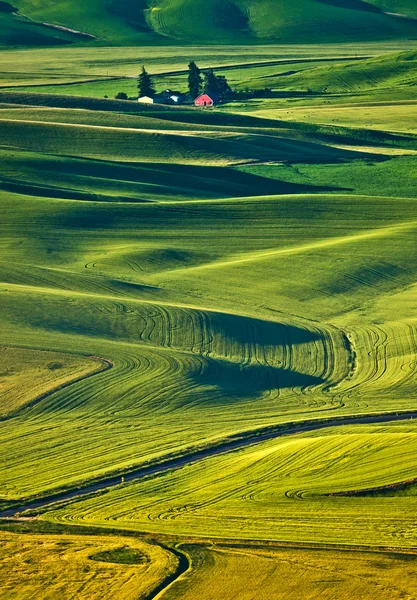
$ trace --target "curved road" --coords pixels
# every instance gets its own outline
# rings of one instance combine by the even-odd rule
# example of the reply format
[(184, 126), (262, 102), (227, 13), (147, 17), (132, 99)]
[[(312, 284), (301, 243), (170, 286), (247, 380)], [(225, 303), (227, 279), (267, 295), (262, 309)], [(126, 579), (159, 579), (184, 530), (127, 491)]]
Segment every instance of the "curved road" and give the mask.
[(68, 500), (106, 489), (120, 484), (123, 476), (125, 482), (143, 479), (148, 476), (160, 473), (186, 465), (210, 457), (276, 438), (337, 426), (387, 423), (402, 420), (417, 418), (417, 410), (404, 412), (388, 413), (348, 417), (350, 416), (318, 420), (305, 421), (299, 424), (293, 423), (248, 432), (245, 437), (233, 438), (217, 445), (194, 451), (182, 456), (168, 459), (158, 463), (144, 466), (128, 472), (123, 472), (71, 490), (60, 492), (41, 498), (30, 500), (6, 509), (0, 510), (0, 518), (12, 517), (16, 513), (31, 509), (43, 508), (55, 502)]

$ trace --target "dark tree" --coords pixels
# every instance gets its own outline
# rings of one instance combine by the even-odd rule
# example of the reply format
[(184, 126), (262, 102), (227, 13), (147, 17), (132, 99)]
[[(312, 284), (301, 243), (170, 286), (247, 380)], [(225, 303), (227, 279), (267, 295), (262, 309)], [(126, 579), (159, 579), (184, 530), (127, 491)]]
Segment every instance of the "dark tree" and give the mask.
[(188, 66), (189, 71), (188, 74), (188, 85), (190, 97), (194, 99), (199, 96), (202, 88), (202, 79), (201, 75), (200, 70), (194, 61), (191, 61)]
[(221, 76), (216, 76), (217, 88), (217, 94), (222, 98), (226, 96), (231, 93), (231, 89), (229, 85), (225, 76), (219, 75)]
[(231, 89), (227, 81), (226, 77), (221, 75), (217, 76), (211, 68), (208, 71), (204, 73), (204, 93), (213, 93), (217, 95), (222, 98), (231, 92)]
[(127, 100), (128, 98), (127, 94), (124, 92), (118, 92), (116, 96), (115, 95), (115, 99), (123, 100)]
[(210, 92), (218, 94), (217, 93), (217, 79), (215, 74), (214, 73), (213, 69), (208, 69), (204, 74), (204, 92), (206, 93)]
[(155, 94), (155, 90), (152, 85), (152, 78), (146, 70), (144, 66), (143, 66), (138, 78), (138, 87), (139, 97), (146, 96), (152, 96)]

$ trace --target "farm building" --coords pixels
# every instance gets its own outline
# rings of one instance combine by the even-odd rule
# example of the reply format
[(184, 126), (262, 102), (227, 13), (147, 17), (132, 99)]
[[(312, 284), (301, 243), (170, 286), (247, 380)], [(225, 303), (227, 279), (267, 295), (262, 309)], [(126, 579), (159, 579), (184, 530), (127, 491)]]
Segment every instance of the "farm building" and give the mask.
[(143, 103), (149, 104), (153, 104), (154, 102), (154, 98), (149, 96), (143, 96), (138, 99), (138, 102)]
[(155, 95), (154, 99), (156, 103), (171, 104), (182, 104), (184, 100), (184, 95), (180, 92), (168, 89)]
[(195, 106), (210, 107), (219, 103), (220, 101), (217, 95), (213, 93), (203, 93), (195, 99)]
[(142, 103), (153, 104), (168, 104), (175, 105), (182, 104), (184, 100), (184, 96), (181, 92), (173, 91), (168, 89), (151, 97), (149, 96), (144, 96), (139, 98), (138, 101)]

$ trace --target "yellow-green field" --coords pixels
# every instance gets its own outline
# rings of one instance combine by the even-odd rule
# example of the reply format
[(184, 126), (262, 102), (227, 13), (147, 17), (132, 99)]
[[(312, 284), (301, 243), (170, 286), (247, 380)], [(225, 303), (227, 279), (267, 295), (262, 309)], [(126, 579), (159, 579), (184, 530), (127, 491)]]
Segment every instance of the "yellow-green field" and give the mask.
[(110, 600), (117, 598), (123, 600), (133, 600), (146, 597), (164, 578), (175, 570), (177, 565), (173, 555), (159, 546), (136, 539), (113, 536), (39, 535), (17, 534), (0, 531), (1, 548), (0, 573), (2, 584), (2, 598), (9, 600), (13, 599), (26, 600), (34, 598), (68, 600), (75, 597), (81, 600)]
[(307, 600), (332, 600), (337, 597), (343, 600), (395, 600), (403, 598), (415, 598), (417, 591), (414, 579), (416, 554), (394, 554), (370, 552), (343, 552), (331, 550), (323, 550), (245, 546), (224, 546), (218, 543), (209, 546), (191, 545), (183, 546), (192, 559), (193, 569), (189, 577), (174, 583), (162, 597), (166, 600), (194, 600), (202, 597), (212, 600), (220, 598), (227, 600), (235, 599), (250, 600), (257, 598), (276, 600), (286, 599), (297, 600), (301, 597)]
[(33, 402), (42, 397), (43, 394), (103, 370), (108, 366), (105, 362), (93, 357), (84, 357), (74, 354), (66, 354), (54, 352), (47, 352), (30, 349), (18, 348), (0, 348), (0, 363), (3, 369), (0, 375), (1, 404), (0, 413), (2, 417), (12, 414), (19, 408)]
[[(0, 307), (1, 314), (0, 383), (1, 402), (0, 526), (4, 598), (155, 598), (169, 600), (280, 598), (415, 599), (417, 400), (417, 343), (416, 60), (412, 41), (397, 39), (373, 43), (312, 45), (178, 46), (81, 47), (10, 49), (0, 52)], [(250, 92), (212, 110), (148, 105), (102, 98), (126, 81), (133, 98), (137, 72), (143, 62), (156, 75), (157, 88), (186, 85), (186, 65), (193, 58), (203, 67), (219, 67), (237, 89)], [(178, 2), (160, 4), (152, 35), (171, 35)], [(176, 458), (175, 468), (129, 480), (129, 472)], [(377, 0), (364, 16), (384, 22), (391, 5)], [(104, 36), (93, 2), (85, 19)], [(133, 33), (118, 21), (118, 42)], [(39, 18), (38, 7), (23, 0), (18, 4)], [(355, 424), (351, 419), (368, 415), (375, 420)], [(62, 494), (58, 504), (47, 504), (55, 494)], [(231, 440), (246, 444), (232, 450)], [(95, 485), (87, 497), (81, 488)], [(11, 12), (9, 22), (22, 24)]]
[(288, 108), (284, 109), (278, 109), (254, 111), (254, 114), (268, 119), (272, 118), (302, 122), (325, 124), (336, 126), (367, 128), (388, 131), (410, 133), (417, 133), (417, 103), (412, 102), (399, 105), (379, 105), (349, 106), (345, 107), (337, 106), (330, 107), (323, 106), (307, 108), (305, 107), (292, 110)]
[(393, 425), (340, 427), (321, 432), (285, 437), (219, 457), (214, 457), (155, 478), (132, 484), (126, 484), (98, 497), (68, 505), (61, 509), (46, 513), (46, 518), (65, 523), (106, 526), (141, 531), (208, 538), (226, 538), (270, 540), (322, 545), (328, 543), (334, 544), (406, 548), (414, 548), (416, 544), (417, 497), (414, 492), (397, 494), (395, 488), (387, 495), (362, 497), (334, 495), (343, 492), (381, 488), (396, 482), (405, 482), (415, 478), (416, 427), (411, 420)]

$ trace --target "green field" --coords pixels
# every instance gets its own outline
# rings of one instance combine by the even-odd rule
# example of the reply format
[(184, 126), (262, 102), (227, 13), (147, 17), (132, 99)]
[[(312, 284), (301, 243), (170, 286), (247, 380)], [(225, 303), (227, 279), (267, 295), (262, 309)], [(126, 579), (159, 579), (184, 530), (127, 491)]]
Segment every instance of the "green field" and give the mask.
[[(201, 599), (297, 598), (359, 600), (415, 598), (417, 401), (417, 128), (417, 12), (412, 2), (383, 0), (215, 1), (179, 1), (88, 3), (82, 13), (77, 1), (16, 0), (14, 12), (1, 4), (0, 65), (0, 406), (2, 458), (0, 472), (1, 597), (11, 598)], [(157, 89), (187, 89), (187, 63), (194, 58), (202, 68), (215, 67), (241, 95), (211, 110), (138, 104), (136, 75), (143, 63), (152, 72)], [(179, 458), (175, 468), (129, 480), (131, 471)], [(109, 487), (82, 496), (82, 488), (115, 476)], [(348, 419), (372, 415), (375, 422), (356, 424)], [(127, 91), (131, 101), (113, 100), (118, 91)], [(67, 494), (57, 503), (44, 506), (57, 493)], [(79, 32), (57, 29), (39, 23), (56, 24)], [(246, 442), (232, 452), (230, 440)], [(29, 511), (25, 503), (42, 499)], [(332, 427), (317, 427), (330, 419)]]
[(382, 487), (396, 481), (407, 481), (415, 477), (416, 426), (401, 421), (393, 426), (360, 426), (330, 429), (325, 433), (304, 434), (266, 443), (225, 456), (208, 459), (154, 479), (122, 486), (97, 498), (74, 503), (50, 513), (49, 518), (65, 523), (81, 523), (141, 531), (207, 538), (250, 539), (292, 542), (321, 545), (325, 544), (415, 548), (416, 536), (413, 524), (417, 514), (416, 492), (396, 495), (395, 490), (385, 496), (345, 497), (334, 495), (341, 492)]
[(232, 0), (225, 2), (218, 0), (208, 0), (204, 3), (199, 0), (141, 0), (133, 4), (127, 0), (115, 0), (104, 5), (98, 0), (92, 0), (86, 5), (78, 0), (62, 0), (52, 3), (45, 3), (38, 0), (15, 0), (11, 3), (3, 2), (0, 8), (2, 26), (0, 40), (1, 45), (29, 45), (90, 44), (106, 42), (118, 45), (133, 43), (171, 43), (175, 40), (185, 40), (191, 43), (255, 43), (260, 41), (290, 43), (353, 42), (367, 40), (408, 39), (416, 35), (417, 27), (416, 21), (417, 13), (413, 0), (299, 0), (295, 3), (287, 0)]
[(272, 600), (279, 600), (284, 597), (293, 600), (302, 597), (309, 600), (323, 599), (332, 600), (336, 597), (345, 600), (355, 598), (372, 599), (376, 597), (386, 600), (415, 596), (416, 590), (413, 580), (413, 571), (415, 556), (408, 554), (400, 554), (391, 556), (381, 553), (353, 553), (324, 550), (312, 550), (249, 546), (224, 546), (220, 544), (205, 546), (191, 545), (184, 546), (196, 566), (192, 575), (167, 591), (164, 597), (170, 600), (179, 599), (189, 600), (203, 596), (211, 600), (221, 597), (230, 600), (237, 597), (247, 600), (257, 596), (259, 589), (255, 582), (262, 581), (262, 594)]
[(0, 568), (2, 584), (2, 597), (8, 600), (18, 598), (24, 600), (35, 597), (52, 599), (59, 597), (65, 600), (75, 596), (81, 600), (112, 599), (116, 597), (125, 600), (132, 600), (140, 597), (146, 597), (163, 578), (165, 574), (175, 571), (176, 561), (169, 552), (153, 544), (134, 539), (114, 536), (38, 535), (18, 534), (2, 531), (0, 537), (2, 546)]

